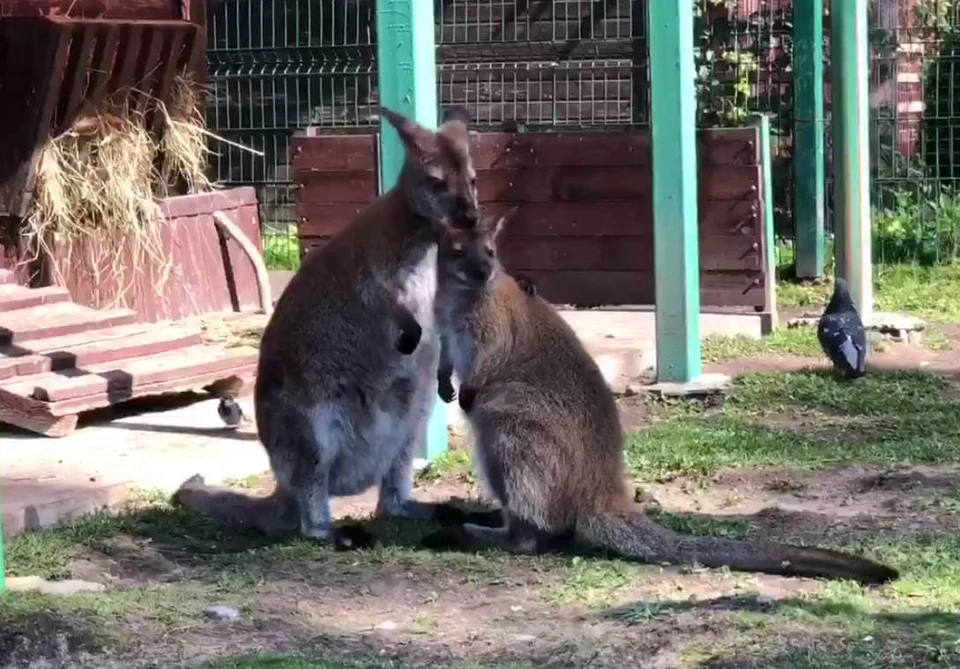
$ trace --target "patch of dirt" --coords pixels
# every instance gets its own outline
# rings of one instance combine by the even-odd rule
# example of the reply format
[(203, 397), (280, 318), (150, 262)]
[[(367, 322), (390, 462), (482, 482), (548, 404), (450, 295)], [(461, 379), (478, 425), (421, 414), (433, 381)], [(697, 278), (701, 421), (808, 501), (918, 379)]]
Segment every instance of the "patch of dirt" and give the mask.
[[(55, 667), (70, 666), (78, 662), (99, 662), (105, 660), (102, 647), (95, 633), (83, 620), (60, 614), (42, 613), (15, 620), (0, 620), (0, 668), (21, 669), (25, 667)], [(92, 667), (98, 664), (88, 664)]]
[(874, 535), (887, 533), (906, 534), (942, 530), (955, 531), (960, 528), (960, 498), (944, 494), (948, 491), (960, 491), (960, 468), (925, 466), (890, 468), (851, 466), (827, 470), (753, 469), (723, 471), (706, 483), (687, 480), (646, 484), (643, 489), (666, 509), (678, 512), (747, 518), (756, 521), (763, 532), (776, 535), (820, 537), (833, 533)]

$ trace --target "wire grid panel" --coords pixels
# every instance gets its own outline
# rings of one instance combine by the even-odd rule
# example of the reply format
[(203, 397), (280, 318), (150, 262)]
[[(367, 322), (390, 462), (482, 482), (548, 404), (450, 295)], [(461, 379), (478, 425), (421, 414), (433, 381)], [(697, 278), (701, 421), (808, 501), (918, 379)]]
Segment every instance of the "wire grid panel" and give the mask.
[(954, 0), (873, 0), (870, 15), (870, 135), (873, 218), (874, 256), (877, 263), (923, 265), (951, 263), (960, 259), (960, 102), (960, 8)]
[(439, 100), (441, 105), (462, 104), (469, 108), (481, 129), (496, 129), (505, 122), (531, 128), (545, 129), (555, 126), (582, 129), (595, 129), (643, 124), (649, 116), (646, 103), (647, 84), (645, 26), (645, 2), (638, 0), (553, 0), (549, 2), (530, 2), (526, 0), (444, 0), (437, 2)]
[(245, 0), (212, 7), (209, 25), (207, 125), (215, 134), (264, 154), (260, 155), (219, 142), (214, 142), (213, 178), (228, 185), (255, 185), (259, 193), (267, 259), (280, 266), (295, 264), (296, 244), (295, 217), (289, 161), (289, 139), (296, 130), (309, 126), (327, 128), (334, 132), (347, 132), (375, 124), (378, 118), (375, 97), (374, 0)]

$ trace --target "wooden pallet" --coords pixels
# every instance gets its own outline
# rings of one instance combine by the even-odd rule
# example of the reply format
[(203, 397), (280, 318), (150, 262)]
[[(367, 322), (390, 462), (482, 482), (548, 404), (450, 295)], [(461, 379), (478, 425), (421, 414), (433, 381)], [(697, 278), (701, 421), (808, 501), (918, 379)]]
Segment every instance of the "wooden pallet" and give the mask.
[(137, 397), (199, 389), (229, 388), (231, 393), (239, 392), (254, 376), (259, 351), (251, 347), (226, 348), (204, 344), (199, 329), (176, 323), (158, 324), (137, 324), (135, 312), (123, 309), (95, 310), (72, 303), (67, 292), (56, 287), (33, 289), (15, 285), (11, 274), (0, 270), (0, 421), (51, 437), (65, 436), (74, 430), (80, 413), (109, 406)]

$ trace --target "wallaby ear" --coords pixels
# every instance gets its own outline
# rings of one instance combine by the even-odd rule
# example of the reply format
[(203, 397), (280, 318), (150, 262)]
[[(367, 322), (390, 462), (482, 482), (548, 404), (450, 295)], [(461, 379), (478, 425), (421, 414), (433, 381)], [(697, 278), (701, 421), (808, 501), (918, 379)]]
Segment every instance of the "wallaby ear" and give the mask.
[(425, 151), (424, 140), (429, 131), (421, 125), (399, 113), (392, 110), (383, 105), (380, 109), (382, 117), (386, 119), (397, 132), (402, 142), (408, 150), (418, 153), (422, 153)]
[(519, 205), (512, 207), (512, 208), (497, 219), (493, 227), (492, 234), (493, 239), (496, 240), (506, 227), (506, 223), (514, 217), (520, 209)]
[(450, 107), (449, 107), (444, 111), (441, 122), (446, 123), (452, 121), (458, 121), (469, 127), (472, 121), (469, 110), (464, 105), (455, 105)]

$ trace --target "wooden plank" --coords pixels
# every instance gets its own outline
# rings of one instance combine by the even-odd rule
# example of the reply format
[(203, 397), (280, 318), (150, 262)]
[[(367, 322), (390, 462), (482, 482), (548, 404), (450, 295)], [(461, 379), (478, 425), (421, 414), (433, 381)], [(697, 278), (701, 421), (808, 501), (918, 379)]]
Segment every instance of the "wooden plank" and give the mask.
[(54, 286), (38, 288), (28, 288), (13, 284), (0, 284), (0, 313), (7, 312), (48, 304), (61, 303), (69, 300), (69, 293), (63, 288)]
[[(486, 202), (622, 201), (649, 198), (651, 185), (649, 172), (644, 168), (635, 166), (625, 167), (602, 166), (594, 167), (573, 167), (560, 166), (517, 169), (477, 170), (479, 200)], [(760, 166), (728, 166), (724, 167), (709, 167), (700, 171), (701, 197), (712, 200), (739, 200), (757, 197), (760, 180)], [(322, 201), (317, 198), (304, 201)]]
[(109, 93), (108, 88), (116, 60), (121, 33), (120, 26), (116, 25), (102, 26), (98, 47), (95, 53), (90, 72), (88, 72), (89, 80), (88, 88), (90, 92), (87, 101), (89, 106), (96, 108), (102, 103), (102, 98)]
[(111, 19), (169, 19), (175, 16), (172, 3), (168, 0), (4, 0), (2, 10), (3, 16), (31, 16), (48, 15), (81, 16), (85, 17), (96, 16)]
[[(158, 99), (167, 102), (169, 101), (169, 94), (174, 78), (178, 73), (178, 68), (180, 67), (181, 55), (188, 30), (191, 26), (186, 23), (174, 29), (167, 31), (164, 36), (166, 40), (162, 54), (165, 62), (157, 79), (157, 88), (155, 95)], [(164, 120), (163, 113), (156, 112), (151, 122), (151, 126), (156, 130), (160, 129)]]
[[(471, 151), (476, 169), (497, 169), (568, 166), (594, 167), (615, 166), (650, 166), (650, 139), (648, 131), (594, 131), (588, 132), (501, 133), (479, 133), (471, 136)], [(759, 149), (754, 128), (703, 130), (697, 134), (698, 156), (700, 168), (735, 165), (742, 166), (759, 164)]]
[(376, 171), (376, 146), (377, 136), (373, 134), (333, 136), (329, 135), (305, 136), (296, 136), (291, 139), (291, 168), (295, 174), (300, 171), (338, 172), (347, 171)]
[[(617, 305), (651, 305), (654, 300), (654, 272), (617, 271), (531, 271), (524, 273), (536, 282), (538, 293), (550, 302), (585, 307)], [(761, 273), (751, 276), (737, 273), (730, 275), (720, 272), (701, 272), (701, 303), (706, 306), (741, 307), (756, 307), (764, 305), (763, 277)]]
[[(55, 416), (65, 416), (107, 406), (140, 397), (204, 389), (219, 385), (229, 386), (233, 392), (239, 394), (252, 383), (256, 372), (256, 362), (235, 365), (223, 370), (134, 387), (129, 392), (116, 395), (104, 393), (51, 403), (38, 402), (48, 414)], [(2, 406), (2, 397), (0, 397), (0, 406)]]
[(56, 438), (67, 436), (74, 431), (79, 417), (73, 413), (66, 413), (62, 415), (53, 415), (46, 404), (27, 398), (5, 393), (0, 387), (0, 422), (33, 432), (47, 437)]
[(297, 207), (297, 212), (300, 218), (299, 226), (299, 235), (303, 237), (330, 236), (338, 234), (365, 208), (366, 204), (311, 204), (302, 205)]
[(70, 334), (101, 328), (127, 324), (135, 321), (136, 313), (131, 310), (96, 310), (66, 302), (58, 304), (47, 305), (22, 309), (6, 314), (0, 322), (0, 345)]
[(60, 98), (60, 106), (58, 112), (56, 125), (58, 129), (66, 129), (73, 123), (86, 97), (91, 60), (93, 56), (98, 36), (97, 26), (90, 26), (78, 25), (70, 52), (68, 70), (64, 77), (65, 86)]
[[(507, 224), (505, 236), (509, 238), (524, 237), (569, 237), (652, 236), (652, 215), (649, 202), (642, 198), (629, 201), (587, 202), (525, 202), (516, 204), (507, 202), (489, 202), (484, 205), (488, 216), (497, 217), (519, 207), (517, 212)], [(759, 239), (762, 234), (759, 224), (758, 202), (754, 200), (725, 201), (701, 200), (699, 204), (700, 220), (700, 232), (702, 236), (737, 236)], [(300, 215), (299, 236), (303, 239), (330, 237), (339, 233), (364, 207), (359, 204), (303, 204), (297, 208)]]
[(82, 370), (70, 370), (15, 379), (2, 385), (7, 392), (47, 402), (56, 402), (105, 393), (115, 401), (128, 398), (132, 389), (140, 385), (169, 382), (182, 378), (218, 372), (256, 361), (258, 354), (257, 348), (245, 347), (226, 349), (203, 345), (199, 345), (178, 350), (129, 360), (91, 365)]
[(304, 203), (314, 204), (357, 203), (366, 204), (376, 196), (377, 188), (377, 174), (373, 171), (358, 170), (354, 171), (330, 172), (311, 172), (301, 171), (294, 174), (295, 190), (295, 200), (297, 204)]
[(127, 83), (134, 89), (131, 98), (131, 105), (144, 111), (152, 106), (152, 98), (157, 97), (156, 83), (163, 73), (163, 49), (167, 30), (156, 27), (149, 27), (146, 32), (146, 42), (139, 58), (134, 72), (132, 81)]
[[(180, 326), (155, 328), (151, 331), (105, 341), (93, 341), (36, 353), (13, 355), (0, 355), (0, 379), (65, 370), (118, 361), (138, 356), (149, 356), (203, 344), (203, 338), (199, 332)], [(24, 346), (19, 350), (29, 350)]]
[(8, 346), (0, 346), (0, 354), (9, 356), (17, 354), (44, 353), (89, 343), (104, 342), (136, 336), (149, 331), (157, 326), (151, 324), (135, 322), (128, 325), (102, 328), (60, 336), (40, 339), (25, 340)]
[[(653, 270), (654, 256), (653, 236), (600, 237), (588, 238), (581, 237), (517, 238), (505, 237), (499, 245), (499, 255), (509, 271), (548, 270), (579, 270), (642, 271)], [(704, 237), (700, 239), (701, 247), (700, 267), (704, 270), (759, 270), (763, 267), (759, 243), (751, 239), (734, 237)]]

